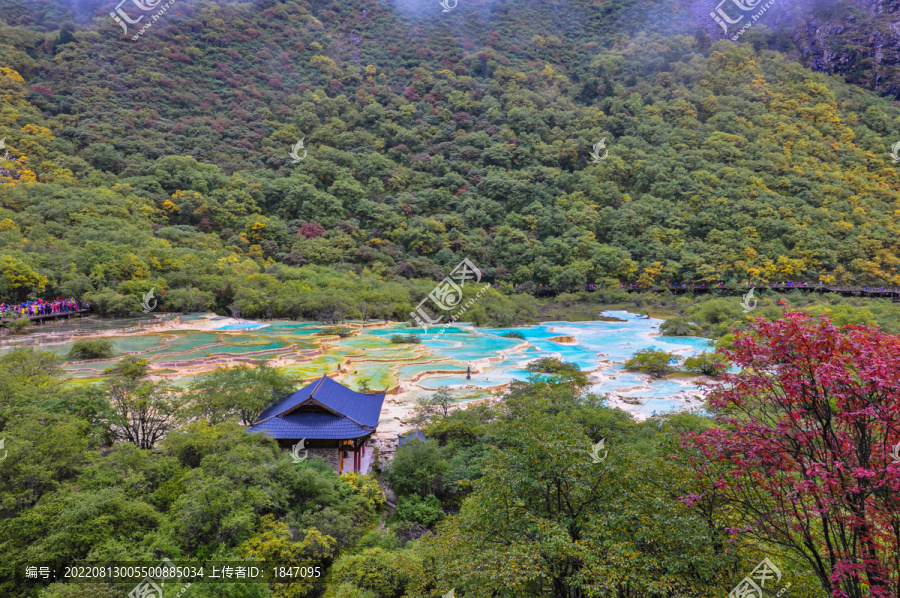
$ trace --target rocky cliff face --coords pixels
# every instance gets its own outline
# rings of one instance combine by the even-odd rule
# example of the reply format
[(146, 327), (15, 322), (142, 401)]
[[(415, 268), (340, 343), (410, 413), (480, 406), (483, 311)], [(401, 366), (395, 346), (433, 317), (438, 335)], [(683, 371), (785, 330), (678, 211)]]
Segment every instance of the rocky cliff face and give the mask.
[(801, 59), (806, 66), (814, 70), (844, 75), (851, 82), (887, 95), (900, 96), (900, 0), (846, 0), (842, 3), (827, 7), (813, 6), (806, 10), (803, 21), (797, 24), (794, 37)]
[[(765, 0), (700, 0), (694, 6), (693, 14), (703, 13), (704, 23), (702, 27), (713, 39), (736, 39), (740, 43), (751, 42), (756, 45), (763, 44), (791, 55), (810, 69), (843, 76), (851, 83), (888, 95), (900, 97), (900, 0), (817, 0), (811, 1)], [(762, 33), (767, 27), (771, 33)]]

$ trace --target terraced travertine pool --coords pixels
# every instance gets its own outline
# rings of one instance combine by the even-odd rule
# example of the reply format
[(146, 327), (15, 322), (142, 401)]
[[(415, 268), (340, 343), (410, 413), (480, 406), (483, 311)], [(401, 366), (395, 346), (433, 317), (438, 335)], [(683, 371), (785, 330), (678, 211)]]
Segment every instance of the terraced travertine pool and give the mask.
[[(175, 385), (186, 386), (196, 375), (221, 367), (264, 360), (299, 381), (326, 373), (354, 388), (399, 388), (402, 398), (408, 401), (445, 387), (460, 400), (483, 398), (515, 379), (527, 379), (526, 363), (540, 357), (552, 356), (573, 363), (592, 373), (592, 392), (610, 395), (610, 402), (640, 417), (685, 408), (699, 393), (688, 379), (652, 381), (647, 376), (625, 372), (622, 363), (638, 350), (653, 346), (685, 357), (710, 349), (707, 339), (692, 337), (660, 337), (658, 329), (661, 320), (645, 319), (623, 311), (604, 312), (619, 321), (559, 322), (505, 329), (472, 328), (466, 325), (449, 326), (441, 336), (397, 324), (365, 329), (347, 338), (330, 337), (322, 343), (323, 324), (285, 321), (255, 322), (196, 315), (150, 319), (167, 329), (134, 330), (149, 320), (121, 321), (118, 329), (108, 320), (86, 319), (66, 322), (58, 334), (51, 326), (29, 339), (15, 342), (65, 355), (72, 347), (72, 334), (103, 333), (112, 341), (116, 359), (64, 364), (74, 383), (89, 384), (101, 379), (103, 370), (128, 353), (147, 359), (154, 375), (170, 379)], [(424, 342), (415, 346), (391, 344), (390, 336), (400, 333), (419, 332)], [(510, 332), (519, 332), (525, 340), (501, 336)], [(471, 379), (466, 379), (466, 367), (473, 369)], [(12, 345), (5, 345), (0, 352), (8, 351)]]

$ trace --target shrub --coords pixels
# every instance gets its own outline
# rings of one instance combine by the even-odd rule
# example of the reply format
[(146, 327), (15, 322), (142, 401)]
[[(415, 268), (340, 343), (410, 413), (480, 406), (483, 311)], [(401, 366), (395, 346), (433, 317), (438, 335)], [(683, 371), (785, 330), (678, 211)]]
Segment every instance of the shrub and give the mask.
[(349, 584), (346, 595), (356, 597), (370, 595), (360, 593), (359, 590), (373, 593), (380, 598), (393, 598), (404, 595), (408, 581), (408, 575), (404, 570), (398, 553), (391, 552), (377, 547), (364, 550), (358, 554), (342, 556), (336, 560), (331, 572), (332, 578), (336, 584)]
[(378, 598), (377, 594), (371, 591), (360, 588), (351, 583), (344, 582), (330, 588), (325, 598)]
[(693, 323), (686, 317), (679, 316), (668, 319), (660, 325), (660, 332), (665, 336), (696, 336), (701, 330), (700, 326)]
[(123, 317), (141, 311), (141, 306), (137, 297), (130, 295), (124, 295), (120, 293), (109, 290), (105, 290), (101, 292), (85, 293), (84, 300), (92, 305), (100, 315), (107, 316)]
[(421, 343), (421, 339), (418, 335), (412, 334), (403, 335), (399, 334), (397, 335), (392, 335), (390, 338), (391, 342), (395, 344), (417, 344)]
[(352, 329), (343, 327), (329, 327), (324, 329), (319, 333), (322, 335), (334, 336), (338, 336), (342, 338), (348, 338), (352, 333)]
[(447, 417), (450, 412), (450, 406), (455, 402), (447, 390), (447, 386), (441, 386), (434, 395), (418, 398), (412, 415), (409, 419), (410, 422), (417, 425), (427, 424), (432, 422), (441, 417)]
[(423, 497), (434, 494), (441, 495), (444, 489), (444, 482), (443, 478), (449, 467), (442, 448), (433, 440), (422, 441), (415, 440), (397, 449), (395, 456), (388, 468), (386, 476), (395, 492), (401, 497), (413, 494), (417, 494)]
[(683, 364), (684, 369), (687, 371), (715, 377), (723, 373), (726, 368), (725, 360), (720, 354), (704, 352), (699, 355), (686, 358)]
[(596, 300), (604, 304), (613, 304), (624, 303), (630, 300), (631, 294), (623, 288), (621, 288), (615, 280), (607, 280), (601, 289), (596, 292)]
[(71, 360), (101, 359), (108, 358), (113, 356), (112, 341), (108, 339), (83, 339), (75, 341), (67, 356)]
[(365, 499), (370, 510), (377, 511), (383, 510), (386, 504), (386, 500), (383, 491), (374, 476), (370, 475), (362, 475), (356, 472), (350, 472), (341, 476), (341, 481), (352, 487), (354, 492)]
[(526, 366), (526, 370), (530, 372), (550, 374), (554, 381), (558, 382), (565, 381), (570, 381), (579, 386), (583, 386), (587, 384), (587, 375), (580, 371), (579, 366), (573, 363), (563, 362), (558, 359), (549, 357), (537, 359)]
[(502, 337), (507, 338), (513, 338), (523, 340), (525, 339), (524, 335), (520, 332), (509, 332), (501, 335)]
[(556, 298), (556, 302), (560, 304), (565, 307), (570, 307), (576, 304), (579, 298), (578, 295), (571, 293), (564, 293), (559, 294)]
[(395, 515), (399, 521), (403, 521), (416, 523), (428, 528), (432, 528), (443, 519), (444, 513), (439, 500), (433, 494), (423, 498), (417, 495), (413, 495), (408, 497), (400, 498)]
[(662, 377), (675, 371), (671, 364), (675, 357), (667, 353), (651, 347), (637, 352), (625, 363), (625, 369), (629, 371), (635, 371), (647, 374), (657, 378)]
[(11, 335), (23, 335), (28, 333), (33, 326), (33, 322), (26, 318), (20, 318), (7, 323), (6, 325)]

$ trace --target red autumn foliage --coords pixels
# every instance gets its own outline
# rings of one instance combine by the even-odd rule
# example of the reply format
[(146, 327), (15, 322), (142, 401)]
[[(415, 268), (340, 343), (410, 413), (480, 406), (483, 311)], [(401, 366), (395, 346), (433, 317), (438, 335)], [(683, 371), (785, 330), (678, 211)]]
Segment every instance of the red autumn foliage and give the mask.
[(324, 234), (324, 229), (318, 222), (302, 222), (298, 228), (297, 233), (309, 239), (318, 237)]
[(815, 322), (809, 315), (789, 312), (779, 321), (755, 320), (748, 332), (738, 332), (726, 356), (743, 370), (712, 390), (709, 402), (722, 426), (697, 434), (686, 434), (682, 443), (693, 452), (690, 460), (706, 490), (685, 503), (703, 502), (728, 507), (734, 534), (748, 534), (762, 542), (788, 549), (804, 566), (815, 573), (825, 589), (837, 598), (896, 598), (900, 593), (900, 462), (891, 455), (900, 441), (900, 338), (871, 327), (852, 325), (837, 327), (824, 317)]
[(407, 86), (404, 90), (403, 94), (406, 99), (411, 101), (415, 101), (419, 100), (419, 96), (413, 88), (412, 86)]
[(46, 86), (38, 84), (34, 84), (31, 88), (33, 92), (39, 93), (47, 97), (54, 95), (52, 89)]

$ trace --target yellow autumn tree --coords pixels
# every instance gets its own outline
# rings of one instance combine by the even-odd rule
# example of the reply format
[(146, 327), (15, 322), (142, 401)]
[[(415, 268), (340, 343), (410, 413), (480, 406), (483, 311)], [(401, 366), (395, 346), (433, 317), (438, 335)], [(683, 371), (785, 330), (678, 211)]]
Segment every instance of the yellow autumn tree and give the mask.
[(18, 72), (10, 68), (0, 66), (0, 101), (11, 104), (19, 104), (24, 103), (23, 94), (24, 96), (24, 79)]
[(38, 293), (42, 292), (48, 283), (48, 279), (22, 260), (9, 255), (5, 255), (0, 258), (0, 296), (7, 301), (20, 301), (25, 299), (28, 294), (33, 292)]
[(265, 562), (266, 567), (302, 568), (302, 572), (309, 572), (312, 568), (313, 573), (306, 575), (291, 575), (292, 582), (272, 584), (273, 596), (281, 598), (300, 598), (307, 595), (317, 580), (314, 570), (317, 566), (320, 572), (318, 577), (323, 576), (327, 563), (335, 554), (337, 541), (333, 538), (323, 534), (314, 528), (304, 530), (295, 542), (288, 524), (276, 520), (270, 513), (260, 519), (259, 532), (241, 545), (240, 549), (248, 558)]

